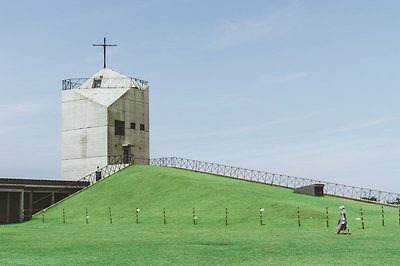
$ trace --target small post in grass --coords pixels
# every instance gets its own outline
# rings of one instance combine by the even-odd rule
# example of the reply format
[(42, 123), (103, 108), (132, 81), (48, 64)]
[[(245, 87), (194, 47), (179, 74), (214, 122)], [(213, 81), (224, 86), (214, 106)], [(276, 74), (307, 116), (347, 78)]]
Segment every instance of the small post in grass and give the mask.
[(63, 224), (67, 223), (66, 222), (65, 214), (65, 210), (63, 207)]
[(399, 218), (398, 216), (399, 224), (400, 226), (400, 205), (398, 205), (398, 214)]
[(298, 206), (297, 208), (297, 212), (298, 224), (299, 228), (301, 226), (300, 215), (300, 210)]
[(109, 220), (111, 225), (113, 223), (112, 216), (112, 211), (110, 207), (109, 210)]
[(193, 224), (196, 225), (197, 216), (196, 216), (195, 212), (195, 208), (193, 208)]
[(42, 223), (46, 222), (45, 221), (45, 210), (43, 210), (42, 213)]
[(383, 205), (381, 209), (382, 221), (382, 226), (386, 225), (385, 224), (384, 219), (384, 207)]
[(86, 207), (86, 223), (87, 225), (89, 223), (89, 219), (88, 210)]
[(326, 207), (326, 225), (328, 229), (329, 227), (329, 216), (328, 207)]
[(225, 223), (227, 227), (228, 224), (228, 208), (226, 208), (225, 213), (226, 214), (225, 219)]
[(363, 210), (361, 206), (360, 211), (361, 217), (362, 229), (365, 229), (364, 221)]
[(163, 220), (164, 226), (166, 223), (166, 211), (164, 207), (163, 209)]
[(260, 225), (263, 226), (264, 225), (263, 222), (263, 217), (264, 209), (262, 208), (261, 207), (259, 211), (260, 217)]
[(139, 215), (140, 209), (138, 208), (136, 208), (136, 223), (139, 224)]

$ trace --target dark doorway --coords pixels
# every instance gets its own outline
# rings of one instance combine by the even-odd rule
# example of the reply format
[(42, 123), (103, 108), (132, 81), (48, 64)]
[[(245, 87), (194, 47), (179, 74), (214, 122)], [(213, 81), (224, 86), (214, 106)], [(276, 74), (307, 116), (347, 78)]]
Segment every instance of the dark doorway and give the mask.
[(130, 151), (129, 147), (123, 147), (123, 163), (128, 164), (129, 162), (129, 155)]
[(22, 207), (21, 204), (22, 204), (21, 200), (22, 198), (20, 194), (24, 192), (0, 192), (0, 224), (9, 223), (16, 223), (21, 222), (22, 215), (21, 212)]
[(8, 192), (0, 192), (0, 224), (5, 223), (7, 223), (7, 210), (8, 196)]

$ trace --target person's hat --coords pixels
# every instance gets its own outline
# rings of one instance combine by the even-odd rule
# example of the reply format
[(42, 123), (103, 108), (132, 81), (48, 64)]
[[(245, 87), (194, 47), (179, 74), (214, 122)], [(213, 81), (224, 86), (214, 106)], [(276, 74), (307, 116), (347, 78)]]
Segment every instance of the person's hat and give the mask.
[(341, 210), (346, 208), (342, 205), (342, 206), (339, 207), (340, 210), (341, 208)]

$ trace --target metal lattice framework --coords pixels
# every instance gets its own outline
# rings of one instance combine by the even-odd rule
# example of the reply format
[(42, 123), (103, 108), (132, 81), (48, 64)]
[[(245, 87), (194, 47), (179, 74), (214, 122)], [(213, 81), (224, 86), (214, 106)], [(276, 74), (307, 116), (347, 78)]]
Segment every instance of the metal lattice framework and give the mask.
[(90, 186), (97, 182), (96, 180), (96, 176), (99, 172), (101, 175), (101, 179), (102, 179), (106, 178), (115, 173), (133, 164), (134, 164), (134, 157), (131, 153), (129, 156), (112, 156), (108, 158), (108, 165), (101, 168), (97, 171), (95, 171), (77, 181), (81, 181), (90, 182)]
[[(123, 77), (119, 78), (101, 78), (102, 83), (101, 88), (117, 88), (129, 86), (130, 88), (145, 89), (147, 88), (148, 81), (146, 81), (131, 77)], [(81, 89), (82, 84), (93, 84), (96, 78), (73, 78), (69, 79), (62, 80), (62, 90)], [(87, 89), (87, 86), (82, 87)], [(90, 88), (96, 88), (95, 86)]]
[[(91, 173), (76, 181), (72, 181), (63, 188), (54, 193), (58, 193), (62, 192), (68, 188), (82, 188), (82, 182), (89, 182), (89, 185), (61, 200), (46, 208), (41, 211), (45, 211), (49, 208), (58, 204), (69, 198), (86, 189), (96, 183), (99, 182), (121, 170), (129, 166), (134, 164), (134, 157), (131, 153), (129, 156), (112, 156), (108, 158), (108, 165), (98, 169), (98, 170)], [(48, 195), (39, 199), (31, 204), (35, 204), (41, 201), (48, 199), (52, 195)], [(98, 179), (99, 175), (102, 178)]]
[(163, 157), (149, 160), (151, 165), (186, 169), (204, 173), (219, 175), (232, 178), (256, 182), (288, 188), (293, 188), (316, 184), (324, 184), (324, 193), (330, 195), (340, 197), (386, 204), (400, 204), (400, 194), (365, 188), (334, 183), (280, 174), (248, 169), (201, 161), (174, 157)]

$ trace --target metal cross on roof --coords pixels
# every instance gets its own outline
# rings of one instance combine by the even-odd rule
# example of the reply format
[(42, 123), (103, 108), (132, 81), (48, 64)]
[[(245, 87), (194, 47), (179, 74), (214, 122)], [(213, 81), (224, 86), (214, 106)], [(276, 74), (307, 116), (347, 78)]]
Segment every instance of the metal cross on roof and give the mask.
[(102, 46), (103, 48), (103, 67), (106, 68), (106, 47), (117, 46), (116, 44), (106, 44), (106, 39), (104, 36), (103, 44), (93, 44), (93, 46)]

